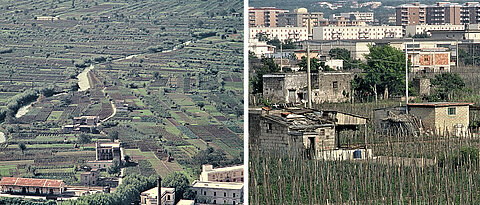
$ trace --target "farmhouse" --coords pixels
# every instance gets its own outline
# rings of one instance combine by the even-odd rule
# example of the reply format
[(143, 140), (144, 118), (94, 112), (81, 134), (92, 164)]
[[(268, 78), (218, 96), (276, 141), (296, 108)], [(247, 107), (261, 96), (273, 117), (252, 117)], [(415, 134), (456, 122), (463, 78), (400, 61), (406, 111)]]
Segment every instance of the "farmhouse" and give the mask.
[(120, 143), (118, 142), (107, 142), (109, 143), (101, 142), (97, 142), (96, 145), (96, 160), (94, 161), (89, 161), (88, 160), (87, 165), (93, 168), (104, 169), (105, 169), (113, 164), (113, 160), (116, 159), (120, 162), (122, 158), (121, 153), (120, 147)]
[(73, 120), (73, 124), (71, 125), (67, 125), (63, 126), (63, 131), (68, 132), (75, 131), (88, 132), (92, 132), (97, 128), (97, 124), (101, 121), (100, 120), (99, 116), (82, 116), (80, 117), (74, 117)]
[[(307, 76), (306, 72), (296, 72), (294, 73), (276, 73), (263, 75), (263, 97), (273, 102), (298, 104), (303, 103), (308, 99), (307, 82)], [(312, 78), (312, 99), (314, 103), (333, 102), (344, 102), (350, 100), (351, 87), (350, 85), (353, 78), (353, 73), (335, 71), (333, 72), (326, 72), (312, 73), (311, 80)]]
[[(159, 190), (158, 186), (143, 192), (140, 195), (140, 205), (155, 205), (159, 204), (164, 205), (174, 205), (175, 203), (175, 188), (169, 188), (161, 187)], [(157, 201), (159, 200), (158, 195), (159, 192), (163, 193), (161, 194), (160, 203)]]
[(63, 180), (41, 179), (27, 178), (7, 177), (3, 177), (0, 182), (0, 188), (2, 193), (17, 194), (21, 194), (44, 195), (61, 195), (64, 191), (65, 184)]
[(89, 171), (81, 173), (81, 177), (80, 175), (81, 180), (81, 184), (84, 186), (94, 186), (98, 185), (99, 174), (98, 173), (98, 169), (93, 169)]
[(192, 189), (195, 194), (195, 198), (196, 202), (200, 203), (213, 204), (243, 204), (243, 189), (244, 185), (243, 183), (225, 182), (208, 182), (194, 181), (192, 185)]
[[(253, 109), (249, 110), (250, 139), (250, 144), (264, 150), (282, 153), (289, 153), (295, 155), (303, 155), (308, 158), (317, 159), (344, 159), (353, 158), (353, 151), (340, 150), (340, 144), (339, 133), (343, 130), (352, 129), (356, 129), (360, 126), (366, 126), (367, 118), (360, 116), (343, 112), (314, 110), (299, 108), (291, 108), (276, 110), (272, 110), (267, 108)], [(362, 158), (366, 157), (365, 154)]]
[(240, 165), (236, 166), (219, 168), (213, 168), (213, 165), (203, 165), (202, 167), (202, 171), (200, 175), (200, 181), (206, 181), (227, 182), (243, 182), (244, 180), (244, 174), (243, 176), (244, 169), (244, 165)]
[(443, 135), (465, 136), (468, 134), (469, 118), (469, 113), (470, 107), (473, 103), (442, 102), (441, 102), (430, 102), (426, 103), (409, 103), (408, 105), (409, 113), (415, 116), (421, 120), (425, 129), (425, 131), (429, 131), (435, 134)]

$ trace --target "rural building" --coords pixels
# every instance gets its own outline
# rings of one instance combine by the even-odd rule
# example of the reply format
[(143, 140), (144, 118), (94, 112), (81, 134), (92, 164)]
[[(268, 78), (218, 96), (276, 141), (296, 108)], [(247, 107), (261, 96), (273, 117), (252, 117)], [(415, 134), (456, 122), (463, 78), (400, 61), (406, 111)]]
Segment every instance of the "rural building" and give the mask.
[(313, 90), (313, 102), (317, 103), (317, 104), (325, 102), (333, 102), (335, 103), (340, 102), (344, 102), (348, 101), (351, 97), (351, 82), (354, 76), (353, 73), (339, 72), (318, 72), (318, 78), (317, 82), (319, 83), (318, 89)]
[(313, 27), (313, 40), (350, 40), (373, 39), (387, 39), (402, 38), (402, 26), (325, 26), (321, 27)]
[(100, 121), (99, 116), (83, 116), (79, 117), (74, 117), (73, 120), (73, 124), (76, 125), (78, 124), (83, 125), (97, 125)]
[[(290, 103), (297, 104), (304, 103), (308, 99), (307, 82), (307, 76), (306, 72), (295, 72), (293, 73), (283, 73), (267, 74), (263, 76), (263, 97), (275, 103)], [(350, 99), (351, 88), (350, 83), (353, 78), (353, 73), (337, 72), (318, 72), (312, 73), (312, 99), (314, 103), (333, 102), (344, 102)]]
[(414, 78), (412, 84), (414, 89), (417, 91), (418, 95), (422, 96), (426, 96), (430, 95), (431, 87), (431, 83), (429, 78)]
[(244, 184), (235, 182), (210, 182), (194, 181), (191, 188), (195, 194), (195, 201), (200, 204), (204, 203), (209, 204), (243, 204), (243, 190)]
[(412, 63), (411, 72), (418, 73), (427, 73), (446, 72), (450, 72), (451, 63), (450, 56), (450, 51), (446, 48), (432, 48), (428, 49), (424, 48), (422, 49), (408, 49), (408, 58)]
[(11, 177), (3, 177), (0, 182), (0, 188), (2, 193), (16, 194), (33, 195), (61, 195), (64, 191), (65, 187), (65, 183), (61, 180), (43, 179), (25, 178)]
[(233, 166), (231, 167), (213, 168), (213, 165), (202, 165), (202, 172), (201, 172), (199, 180), (201, 181), (222, 182), (243, 182), (244, 180), (244, 165)]
[(80, 179), (83, 186), (98, 186), (98, 182), (99, 176), (98, 169), (93, 169), (89, 171), (81, 173)]
[(255, 8), (251, 7), (250, 9), (249, 7), (249, 27), (278, 27), (278, 16), (283, 13), (288, 12), (287, 10), (284, 10), (273, 7), (265, 7)]
[(427, 103), (408, 103), (409, 114), (413, 115), (421, 120), (426, 132), (441, 135), (466, 136), (468, 134), (469, 118), (469, 107), (474, 104), (472, 103), (441, 102), (431, 102)]
[(161, 187), (161, 189), (159, 192), (158, 186), (143, 192), (140, 195), (140, 205), (158, 205), (158, 194), (161, 190), (161, 205), (174, 205), (175, 203), (175, 188), (171, 188)]
[(127, 112), (129, 107), (128, 108), (128, 103), (124, 100), (115, 100), (115, 107), (117, 112)]
[(284, 41), (290, 39), (294, 42), (307, 40), (308, 38), (308, 29), (305, 27), (250, 27), (249, 30), (249, 38), (252, 39), (256, 38), (259, 33), (260, 35), (260, 33), (264, 35), (270, 39), (279, 39), (277, 40)]
[(37, 21), (56, 21), (60, 19), (58, 17), (48, 16), (37, 16), (39, 17), (35, 17)]
[(94, 161), (88, 161), (87, 164), (88, 165), (93, 168), (101, 169), (105, 169), (112, 165), (114, 161), (112, 160), (117, 159), (120, 163), (122, 159), (120, 147), (120, 143), (118, 142), (97, 142), (96, 145), (96, 160)]
[(353, 150), (350, 156), (349, 151), (340, 149), (339, 133), (343, 130), (348, 129), (357, 129), (358, 126), (365, 126), (367, 122), (367, 118), (352, 114), (335, 111), (326, 111), (297, 108), (291, 108), (276, 110), (272, 110), (268, 108), (252, 109), (249, 112), (250, 145), (265, 150), (282, 153), (289, 153), (295, 155), (302, 155), (314, 159), (353, 159)]

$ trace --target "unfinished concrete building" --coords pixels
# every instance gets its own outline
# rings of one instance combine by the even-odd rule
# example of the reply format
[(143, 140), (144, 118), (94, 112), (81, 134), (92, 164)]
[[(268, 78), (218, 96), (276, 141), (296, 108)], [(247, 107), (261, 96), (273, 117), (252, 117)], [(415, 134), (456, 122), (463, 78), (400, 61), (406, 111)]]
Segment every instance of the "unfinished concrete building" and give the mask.
[[(299, 155), (312, 159), (324, 159), (328, 160), (333, 159), (341, 159), (345, 160), (354, 158), (353, 152), (360, 150), (350, 150), (340, 149), (339, 133), (343, 130), (348, 129), (356, 129), (360, 126), (365, 126), (367, 122), (367, 118), (352, 114), (335, 111), (325, 111), (295, 108), (290, 108), (278, 110), (272, 110), (268, 108), (250, 109), (249, 116), (250, 143), (252, 148), (266, 151), (270, 151), (284, 154)], [(361, 158), (365, 158), (371, 155), (371, 151), (363, 150)]]
[[(300, 104), (305, 103), (308, 99), (307, 80), (307, 76), (306, 72), (295, 72), (291, 73), (283, 73), (267, 74), (263, 76), (263, 97), (275, 103)], [(331, 102), (345, 102), (350, 99), (351, 87), (351, 82), (353, 79), (353, 73), (340, 72), (318, 72), (312, 73), (311, 80), (312, 78), (312, 101), (316, 103)]]

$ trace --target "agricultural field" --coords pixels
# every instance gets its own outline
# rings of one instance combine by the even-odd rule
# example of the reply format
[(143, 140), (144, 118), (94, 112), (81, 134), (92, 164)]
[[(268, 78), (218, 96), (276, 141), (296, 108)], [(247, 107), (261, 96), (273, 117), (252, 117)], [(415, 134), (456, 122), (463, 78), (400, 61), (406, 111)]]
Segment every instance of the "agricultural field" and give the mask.
[[(223, 165), (243, 159), (243, 6), (243, 2), (218, 0), (214, 1), (196, 0), (192, 1), (114, 0), (107, 1), (99, 0), (78, 1), (64, 0), (24, 1), (0, 0), (0, 129), (6, 136), (6, 142), (0, 142), (0, 176), (16, 176), (63, 179), (69, 185), (77, 185), (85, 162), (95, 159), (94, 142), (110, 140), (109, 133), (117, 132), (125, 152), (137, 165), (125, 169), (125, 174), (159, 175), (164, 176), (172, 172), (181, 171), (192, 180), (197, 178), (200, 168), (192, 159), (201, 151), (211, 147), (224, 153)], [(81, 142), (81, 133), (64, 131), (63, 126), (72, 124), (74, 116), (99, 116), (101, 123), (97, 131), (87, 134), (91, 142)], [(124, 110), (117, 109), (119, 100), (129, 108)], [(49, 20), (40, 20), (44, 16), (56, 17)], [(20, 149), (20, 144), (26, 144), (25, 149)]]

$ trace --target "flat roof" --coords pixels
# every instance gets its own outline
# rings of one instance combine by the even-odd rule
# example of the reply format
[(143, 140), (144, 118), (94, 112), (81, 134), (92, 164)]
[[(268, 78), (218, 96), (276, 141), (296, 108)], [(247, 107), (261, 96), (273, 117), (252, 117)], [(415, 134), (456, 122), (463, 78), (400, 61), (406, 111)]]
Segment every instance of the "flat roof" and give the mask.
[(408, 106), (417, 107), (436, 107), (453, 106), (469, 106), (474, 104), (474, 103), (456, 102), (428, 102), (424, 103), (409, 103)]
[(218, 172), (231, 171), (239, 169), (243, 169), (242, 170), (244, 169), (244, 165), (239, 165), (235, 166), (227, 167), (215, 168), (211, 170), (210, 170), (204, 172)]
[(193, 200), (188, 200), (182, 199), (175, 205), (194, 205), (195, 203), (195, 201)]
[(243, 189), (244, 184), (243, 183), (231, 182), (210, 182), (194, 181), (192, 185), (192, 187), (197, 188), (209, 188), (216, 189), (214, 188), (221, 189), (230, 189), (234, 190)]
[(7, 177), (3, 177), (1, 181), (0, 180), (0, 185), (20, 186), (37, 187), (46, 187), (57, 188), (61, 188), (61, 185), (64, 183), (63, 180), (42, 179), (28, 178), (8, 177)]
[[(141, 195), (147, 195), (151, 197), (157, 197), (158, 195), (158, 193), (157, 188), (159, 187), (155, 187), (153, 188), (143, 192), (141, 192)], [(166, 192), (174, 193), (175, 192), (175, 188), (173, 188), (161, 187), (162, 195), (166, 194)]]

